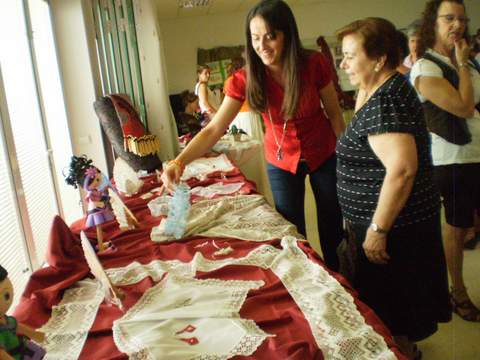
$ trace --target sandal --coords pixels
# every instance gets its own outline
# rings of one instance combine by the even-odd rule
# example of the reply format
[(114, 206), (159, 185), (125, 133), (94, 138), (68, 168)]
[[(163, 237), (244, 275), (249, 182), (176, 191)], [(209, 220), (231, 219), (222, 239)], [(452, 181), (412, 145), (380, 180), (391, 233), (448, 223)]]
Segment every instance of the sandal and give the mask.
[(460, 301), (456, 300), (452, 292), (450, 294), (450, 298), (453, 312), (454, 312), (463, 319), (467, 321), (480, 322), (480, 310), (472, 302), (468, 297), (466, 300)]

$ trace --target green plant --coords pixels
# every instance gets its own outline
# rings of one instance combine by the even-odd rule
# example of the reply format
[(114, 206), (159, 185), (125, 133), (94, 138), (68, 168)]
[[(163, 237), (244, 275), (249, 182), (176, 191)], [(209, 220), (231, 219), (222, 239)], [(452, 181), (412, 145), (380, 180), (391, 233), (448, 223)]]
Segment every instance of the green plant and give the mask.
[(229, 130), (228, 133), (228, 134), (232, 135), (243, 134), (247, 135), (247, 134), (243, 129), (239, 128), (235, 125), (232, 125)]

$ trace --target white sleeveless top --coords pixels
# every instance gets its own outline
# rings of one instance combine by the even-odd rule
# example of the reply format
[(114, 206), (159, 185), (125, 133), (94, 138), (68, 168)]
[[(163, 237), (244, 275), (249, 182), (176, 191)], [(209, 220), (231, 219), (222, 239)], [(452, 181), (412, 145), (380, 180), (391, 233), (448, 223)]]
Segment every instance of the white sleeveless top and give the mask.
[[(207, 90), (208, 100), (211, 106), (213, 106), (217, 111), (219, 108), (221, 103), (221, 99), (218, 93), (218, 95), (207, 86)], [(199, 103), (200, 108), (202, 112), (208, 112), (208, 109), (204, 103), (200, 100)], [(195, 86), (195, 90), (194, 91), (197, 96), (199, 95), (199, 90), (200, 82), (197, 82)]]

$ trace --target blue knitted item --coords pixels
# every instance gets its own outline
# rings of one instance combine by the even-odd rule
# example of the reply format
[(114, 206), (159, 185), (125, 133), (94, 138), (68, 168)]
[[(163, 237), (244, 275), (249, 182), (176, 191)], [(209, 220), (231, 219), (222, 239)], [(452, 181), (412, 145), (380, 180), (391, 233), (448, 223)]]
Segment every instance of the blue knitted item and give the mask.
[(165, 225), (165, 235), (173, 235), (177, 239), (181, 239), (184, 235), (187, 223), (190, 207), (190, 189), (187, 185), (183, 184), (178, 184), (175, 189), (171, 201), (170, 199), (168, 214)]

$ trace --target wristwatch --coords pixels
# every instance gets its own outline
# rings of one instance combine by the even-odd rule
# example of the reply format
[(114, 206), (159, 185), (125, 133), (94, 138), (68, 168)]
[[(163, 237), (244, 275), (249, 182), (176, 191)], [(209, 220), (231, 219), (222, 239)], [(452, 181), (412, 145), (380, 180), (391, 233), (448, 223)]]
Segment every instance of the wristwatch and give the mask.
[(369, 227), (375, 232), (376, 232), (380, 234), (387, 234), (388, 232), (388, 231), (382, 228), (375, 223), (372, 222)]

